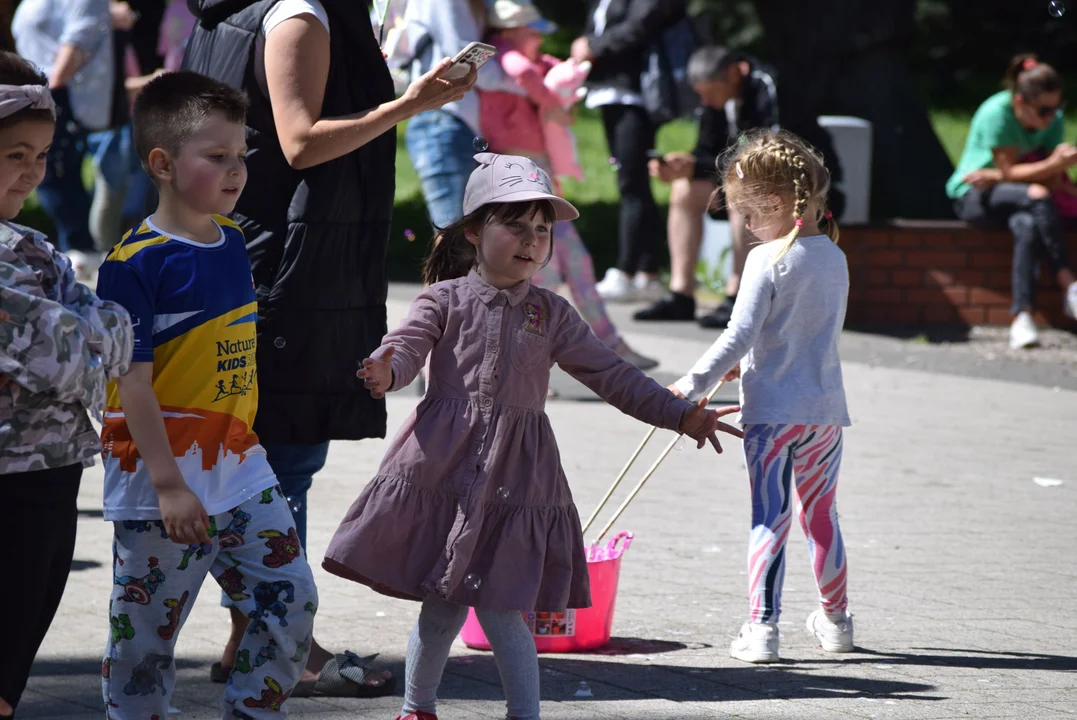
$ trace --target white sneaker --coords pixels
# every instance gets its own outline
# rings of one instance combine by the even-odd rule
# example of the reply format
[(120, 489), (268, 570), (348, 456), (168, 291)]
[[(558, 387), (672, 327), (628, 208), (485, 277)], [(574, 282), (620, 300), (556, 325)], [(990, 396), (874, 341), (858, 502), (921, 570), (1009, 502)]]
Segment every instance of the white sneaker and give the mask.
[(635, 298), (635, 289), (631, 278), (625, 273), (616, 268), (609, 268), (601, 281), (596, 284), (596, 289), (599, 295), (607, 302), (632, 302)]
[(1066, 315), (1077, 320), (1077, 282), (1073, 282), (1069, 287), (1065, 295), (1064, 302), (1064, 311)]
[(656, 302), (664, 297), (667, 293), (666, 289), (658, 279), (641, 273), (638, 273), (633, 280), (634, 293), (634, 297), (637, 301)]
[(773, 663), (779, 661), (779, 630), (776, 623), (749, 623), (744, 624), (738, 637), (731, 643), (730, 654), (732, 658), (751, 663)]
[(836, 618), (829, 616), (820, 609), (810, 614), (807, 620), (807, 629), (812, 632), (825, 651), (835, 653), (853, 652), (854, 648), (853, 622), (851, 614), (845, 613)]
[(85, 252), (77, 250), (69, 250), (66, 254), (71, 263), (77, 280), (82, 281), (90, 280), (98, 270), (103, 261), (103, 255), (95, 252)]
[(651, 358), (646, 357), (635, 351), (625, 343), (621, 342), (617, 347), (613, 348), (621, 358), (633, 365), (641, 370), (648, 370), (658, 366), (659, 362)]
[(1018, 314), (1011, 325), (1009, 345), (1011, 349), (1022, 349), (1031, 347), (1038, 344), (1038, 333), (1031, 314), (1027, 310)]

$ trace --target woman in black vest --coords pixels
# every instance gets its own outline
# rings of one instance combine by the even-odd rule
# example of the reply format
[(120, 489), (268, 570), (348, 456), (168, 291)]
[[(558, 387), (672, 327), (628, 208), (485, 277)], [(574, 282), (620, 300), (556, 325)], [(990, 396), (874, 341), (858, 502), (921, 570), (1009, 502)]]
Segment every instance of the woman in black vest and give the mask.
[[(189, 0), (199, 20), (187, 48), (184, 66), (246, 91), (251, 101), (247, 123), (249, 181), (233, 215), (245, 233), (259, 304), (257, 365), (260, 400), (255, 429), (293, 510), (300, 539), (306, 547), (306, 492), (326, 459), (329, 440), (385, 437), (386, 425), (385, 401), (373, 400), (356, 376), (357, 362), (373, 352), (386, 332), (386, 256), (395, 187), (396, 123), (462, 98), (475, 82), (475, 71), (455, 82), (441, 79), (451, 62), (445, 59), (395, 100), (393, 82), (372, 29), (365, 3), (343, 0)], [(304, 680), (292, 695), (372, 696), (393, 691), (384, 674), (363, 672), (362, 661), (351, 653), (335, 657), (313, 642)], [(221, 662), (214, 667), (214, 680), (225, 682), (248, 619), (232, 609), (233, 633)]]

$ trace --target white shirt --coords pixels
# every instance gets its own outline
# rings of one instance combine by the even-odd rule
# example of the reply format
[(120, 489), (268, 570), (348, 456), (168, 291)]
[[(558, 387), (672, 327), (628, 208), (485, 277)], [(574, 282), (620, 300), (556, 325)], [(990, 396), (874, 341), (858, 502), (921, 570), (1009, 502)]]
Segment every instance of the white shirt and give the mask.
[(263, 37), (267, 38), (273, 29), (286, 20), (295, 17), (306, 14), (312, 15), (320, 21), (329, 33), (330, 28), (328, 15), (320, 0), (281, 0), (270, 9), (263, 18), (262, 29)]
[[(594, 87), (589, 89), (584, 105), (589, 109), (595, 109), (608, 105), (628, 105), (643, 106), (643, 100), (640, 94), (625, 90), (609, 87)], [(606, 27), (608, 10), (612, 0), (601, 0), (594, 14), (595, 36), (602, 36)]]
[(50, 74), (61, 46), (71, 44), (86, 53), (86, 60), (67, 85), (72, 114), (89, 131), (105, 129), (111, 120), (113, 87), (113, 55), (108, 0), (23, 0), (14, 13), (11, 29), (18, 52), (21, 56), (35, 65), (46, 74)]
[[(411, 64), (411, 81), (415, 81), (445, 57), (454, 57), (470, 43), (482, 39), (482, 29), (472, 13), (467, 0), (409, 0), (404, 14), (411, 49), (426, 44), (426, 50), (418, 55)], [(499, 62), (492, 60), (479, 69), (476, 85), (477, 90), (526, 94), (504, 71)], [(459, 118), (477, 135), (481, 132), (479, 96), (473, 91), (468, 93), (459, 101), (444, 105), (441, 110)], [(426, 36), (431, 40), (428, 44), (423, 41)]]
[(729, 327), (676, 385), (691, 400), (703, 396), (740, 361), (742, 420), (744, 424), (850, 425), (843, 384), (838, 344), (845, 317), (849, 283), (846, 255), (827, 236), (799, 237), (785, 257), (775, 263), (773, 259), (784, 243), (780, 240), (752, 248), (747, 259)]

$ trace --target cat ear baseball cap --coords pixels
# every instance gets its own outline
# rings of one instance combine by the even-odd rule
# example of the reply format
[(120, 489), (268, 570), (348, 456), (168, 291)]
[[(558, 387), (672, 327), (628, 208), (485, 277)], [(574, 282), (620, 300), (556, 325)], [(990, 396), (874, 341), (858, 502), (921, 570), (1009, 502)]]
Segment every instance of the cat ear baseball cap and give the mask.
[(572, 204), (553, 193), (551, 180), (548, 174), (533, 161), (525, 157), (487, 153), (481, 153), (473, 156), (479, 167), (472, 172), (466, 187), (463, 208), (465, 215), (469, 215), (484, 205), (495, 203), (547, 200), (554, 205), (557, 221), (573, 220), (579, 217), (579, 212)]

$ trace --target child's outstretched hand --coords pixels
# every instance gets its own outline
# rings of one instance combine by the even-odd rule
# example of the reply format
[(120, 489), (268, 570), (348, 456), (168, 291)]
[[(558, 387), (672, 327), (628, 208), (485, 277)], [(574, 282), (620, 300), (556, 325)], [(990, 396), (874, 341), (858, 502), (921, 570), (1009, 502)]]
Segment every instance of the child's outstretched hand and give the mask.
[(683, 416), (679, 427), (679, 431), (697, 441), (697, 448), (702, 449), (708, 440), (718, 453), (723, 453), (722, 448), (716, 434), (719, 430), (743, 439), (743, 433), (732, 426), (719, 421), (720, 417), (740, 412), (740, 406), (724, 407), (717, 411), (705, 409), (709, 401), (705, 398), (701, 398), (699, 402)]
[(379, 360), (368, 358), (362, 361), (362, 367), (357, 373), (358, 377), (364, 379), (364, 385), (371, 393), (375, 399), (384, 398), (393, 382), (393, 371), (391, 361), (395, 351), (391, 346), (383, 354)]

